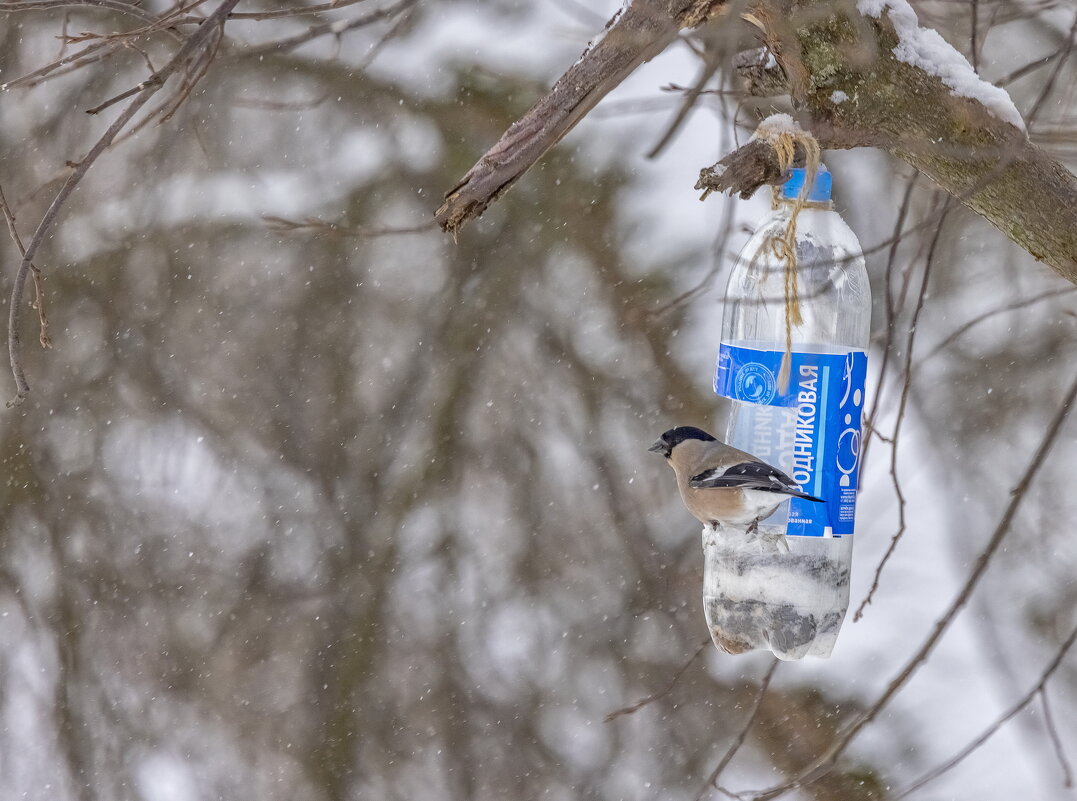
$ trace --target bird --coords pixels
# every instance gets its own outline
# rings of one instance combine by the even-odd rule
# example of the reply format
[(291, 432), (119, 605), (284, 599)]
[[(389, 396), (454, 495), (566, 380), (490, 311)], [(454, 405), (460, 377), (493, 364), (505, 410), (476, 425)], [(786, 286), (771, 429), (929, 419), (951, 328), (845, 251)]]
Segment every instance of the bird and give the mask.
[(679, 426), (666, 431), (647, 450), (663, 455), (676, 475), (678, 488), (683, 502), (688, 511), (701, 522), (713, 530), (723, 527), (743, 529), (748, 533), (756, 533), (760, 521), (772, 515), (780, 504), (792, 497), (823, 503), (822, 499), (803, 492), (797, 483), (783, 472), (747, 453), (718, 440), (704, 430), (691, 426)]

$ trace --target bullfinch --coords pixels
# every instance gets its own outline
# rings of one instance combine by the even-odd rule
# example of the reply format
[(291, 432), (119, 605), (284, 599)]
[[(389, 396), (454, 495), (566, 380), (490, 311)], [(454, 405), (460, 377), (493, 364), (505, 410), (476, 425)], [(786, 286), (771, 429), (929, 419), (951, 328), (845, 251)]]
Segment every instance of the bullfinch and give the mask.
[(760, 521), (770, 516), (781, 503), (794, 496), (818, 503), (824, 500), (803, 492), (789, 476), (749, 454), (727, 445), (701, 429), (688, 425), (667, 430), (648, 450), (663, 455), (675, 473), (682, 501), (690, 513), (705, 525), (717, 530), (718, 526), (740, 528), (754, 533)]

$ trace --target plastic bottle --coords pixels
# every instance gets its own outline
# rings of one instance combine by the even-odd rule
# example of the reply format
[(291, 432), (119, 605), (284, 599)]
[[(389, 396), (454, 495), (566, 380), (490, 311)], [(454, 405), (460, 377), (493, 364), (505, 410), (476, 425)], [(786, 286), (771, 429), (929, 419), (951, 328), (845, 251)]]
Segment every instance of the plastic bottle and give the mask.
[(783, 659), (799, 659), (806, 655), (829, 657), (847, 609), (871, 305), (869, 282), (859, 241), (830, 203), (831, 174), (820, 166), (795, 222), (796, 286), (802, 323), (791, 325), (791, 359), (785, 391), (781, 386), (781, 366), (787, 350), (786, 265), (772, 245), (786, 230), (806, 177), (804, 169), (794, 169), (789, 180), (776, 191), (777, 211), (754, 234), (739, 255), (728, 282), (715, 385), (715, 392), (733, 401), (725, 441), (788, 473), (807, 492), (825, 500), (825, 504), (793, 498), (749, 535), (739, 529), (704, 530), (706, 618), (716, 645), (730, 652), (767, 648)]

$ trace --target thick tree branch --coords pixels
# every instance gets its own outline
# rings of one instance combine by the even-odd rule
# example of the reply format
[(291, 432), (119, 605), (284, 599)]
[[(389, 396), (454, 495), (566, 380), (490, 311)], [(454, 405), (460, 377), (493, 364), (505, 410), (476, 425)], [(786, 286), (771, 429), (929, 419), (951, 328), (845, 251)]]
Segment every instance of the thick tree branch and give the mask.
[[(940, 79), (894, 57), (899, 38), (886, 14), (877, 21), (849, 14), (849, 7), (819, 0), (798, 14), (784, 8), (791, 22), (774, 35), (788, 34), (796, 38), (797, 64), (786, 63), (792, 47), (774, 48), (779, 61), (787, 74), (805, 74), (808, 78), (790, 92), (802, 110), (800, 123), (810, 128), (825, 147), (875, 146), (885, 149), (931, 177), (937, 184), (1071, 282), (1077, 283), (1077, 228), (1073, 224), (1073, 209), (1077, 207), (1077, 178), (1030, 142), (1023, 132), (997, 116), (975, 99), (957, 96)], [(726, 189), (750, 196), (754, 179), (761, 185), (775, 181), (776, 158), (754, 141), (701, 175), (700, 187), (708, 191)], [(868, 61), (863, 55), (870, 47), (876, 56)]]
[[(857, 28), (845, 17), (837, 13), (796, 28), (801, 61), (808, 75), (807, 88), (793, 99), (802, 105), (801, 124), (810, 127), (825, 148), (871, 146), (883, 148), (930, 176), (938, 185), (985, 218), (1038, 259), (1046, 262), (1068, 280), (1077, 284), (1077, 228), (1073, 224), (1073, 209), (1077, 207), (1077, 178), (1030, 142), (1023, 132), (994, 115), (974, 99), (955, 96), (941, 80), (895, 58), (892, 52), (898, 38), (886, 21), (874, 26), (878, 39), (878, 56), (867, 66), (853, 57), (861, 46)], [(768, 145), (755, 140), (701, 173), (699, 188), (710, 191), (731, 191), (747, 197), (759, 186), (779, 181), (776, 156)], [(835, 103), (835, 92), (844, 93), (844, 98)]]
[(676, 37), (680, 29), (698, 25), (720, 12), (726, 0), (636, 0), (607, 23), (605, 35), (588, 49), (577, 63), (570, 67), (549, 92), (519, 120), (512, 125), (499, 140), (446, 195), (445, 203), (436, 211), (436, 219), (445, 231), (456, 232), (472, 219), (479, 216), (551, 147), (559, 141), (607, 94), (640, 65), (663, 51)]

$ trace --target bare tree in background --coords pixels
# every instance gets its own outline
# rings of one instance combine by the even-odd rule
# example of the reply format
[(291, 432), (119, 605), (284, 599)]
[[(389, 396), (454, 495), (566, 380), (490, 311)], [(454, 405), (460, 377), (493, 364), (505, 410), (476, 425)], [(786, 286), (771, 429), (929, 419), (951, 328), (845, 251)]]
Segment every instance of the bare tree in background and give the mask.
[[(636, 0), (548, 93), (528, 76), (505, 76), (475, 61), (431, 63), (425, 83), (401, 74), (438, 36), (446, 16), (480, 13), (471, 3), (302, 3), (0, 2), (0, 181), (13, 238), (4, 253), (17, 407), (0, 419), (0, 452), (7, 470), (0, 537), (0, 796), (18, 798), (691, 798), (724, 791), (834, 800), (898, 798), (932, 788), (998, 783), (1013, 766), (979, 762), (981, 736), (1017, 738), (1061, 795), (1074, 746), (1073, 547), (1064, 522), (1072, 517), (1074, 333), (1073, 17), (1066, 3), (978, 0), (918, 5), (919, 15), (980, 66), (1012, 39), (1047, 49), (997, 75), (1024, 113), (1028, 135), (893, 57), (894, 28), (844, 2), (730, 3)], [(867, 479), (895, 494), (862, 524), (896, 536), (873, 603), (842, 638), (888, 642), (873, 682), (747, 658), (720, 661), (704, 647), (697, 534), (641, 451), (667, 423), (712, 418), (708, 378), (682, 353), (738, 234), (729, 215), (710, 256), (675, 252), (643, 260), (623, 244), (633, 163), (673, 147), (692, 114), (713, 111), (724, 130), (752, 131), (757, 114), (792, 109), (827, 147), (877, 147), (895, 156), (848, 215), (867, 245), (876, 296), (877, 389)], [(669, 108), (664, 134), (594, 169), (558, 141), (638, 66), (672, 46), (696, 53), (699, 71), (661, 94)], [(988, 684), (956, 688), (986, 710), (943, 748), (932, 730), (943, 725), (926, 684), (966, 610)], [(953, 559), (956, 588), (915, 632), (892, 627), (915, 544), (917, 514), (941, 496), (948, 500), (929, 560)], [(778, 179), (773, 153), (748, 144), (702, 186), (747, 192)], [(529, 8), (489, 2), (483, 17), (509, 26), (534, 18)], [(858, 546), (857, 570), (868, 576), (891, 538)], [(457, 237), (437, 231), (429, 214), (453, 186), (437, 220)]]

